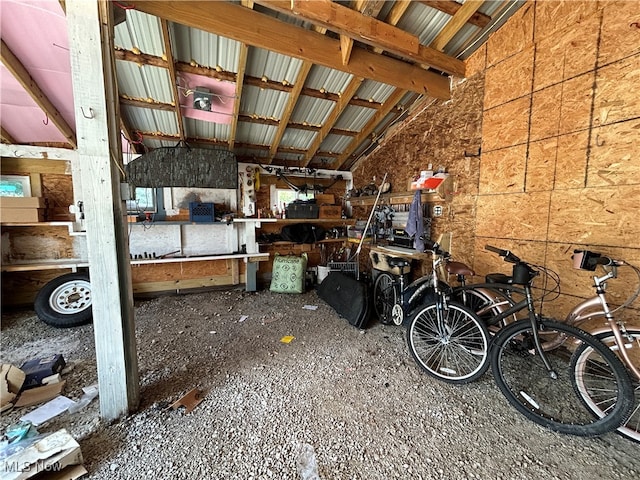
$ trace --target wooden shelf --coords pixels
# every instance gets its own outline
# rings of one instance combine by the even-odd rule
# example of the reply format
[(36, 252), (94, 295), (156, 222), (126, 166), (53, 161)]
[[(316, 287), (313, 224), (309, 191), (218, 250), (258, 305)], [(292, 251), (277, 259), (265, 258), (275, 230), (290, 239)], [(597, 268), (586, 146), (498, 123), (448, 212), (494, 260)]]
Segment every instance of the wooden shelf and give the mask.
[[(437, 202), (449, 201), (452, 193), (452, 177), (447, 177), (436, 190), (422, 191), (421, 196), (422, 203)], [(411, 204), (415, 195), (415, 191), (401, 192), (384, 194), (380, 195), (379, 205), (385, 205)], [(370, 206), (374, 205), (376, 199), (376, 195), (350, 198), (349, 200), (352, 206)]]
[(308, 223), (328, 223), (337, 224), (354, 225), (357, 219), (346, 219), (338, 218), (336, 219), (274, 219), (276, 223), (283, 224)]

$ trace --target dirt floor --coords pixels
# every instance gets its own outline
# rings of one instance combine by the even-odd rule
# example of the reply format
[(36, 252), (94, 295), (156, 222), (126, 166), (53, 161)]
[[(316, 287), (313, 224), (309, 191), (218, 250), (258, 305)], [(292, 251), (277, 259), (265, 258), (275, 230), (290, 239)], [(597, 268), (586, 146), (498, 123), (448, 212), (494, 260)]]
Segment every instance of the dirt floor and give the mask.
[[(512, 409), (500, 394), (489, 372), (477, 382), (463, 386), (446, 385), (422, 373), (409, 355), (402, 328), (377, 324), (359, 331), (338, 315), (312, 291), (298, 295), (232, 290), (163, 297), (136, 302), (135, 310), (141, 392), (139, 411), (109, 426), (100, 420), (98, 399), (77, 414), (65, 414), (38, 428), (43, 433), (65, 428), (79, 441), (90, 479), (312, 479), (303, 470), (315, 461), (321, 479), (585, 479), (592, 478), (623, 479), (640, 477), (640, 446), (615, 434), (589, 439), (557, 434), (537, 426)], [(39, 321), (32, 310), (2, 313), (2, 361), (18, 365), (25, 360), (61, 352), (67, 362), (65, 395), (77, 401), (83, 388), (97, 382), (92, 325), (65, 330), (51, 328)], [(194, 387), (205, 390), (205, 399), (190, 413), (166, 408)], [(35, 406), (3, 413), (0, 425), (3, 431)], [(286, 335), (294, 338), (288, 343), (281, 342)]]

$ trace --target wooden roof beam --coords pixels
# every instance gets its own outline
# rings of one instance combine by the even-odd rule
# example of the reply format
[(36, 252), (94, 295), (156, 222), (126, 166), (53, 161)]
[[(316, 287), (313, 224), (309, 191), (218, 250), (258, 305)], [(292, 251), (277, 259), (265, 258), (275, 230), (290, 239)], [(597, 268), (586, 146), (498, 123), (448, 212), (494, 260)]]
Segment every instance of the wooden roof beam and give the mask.
[[(376, 18), (384, 5), (384, 0), (353, 0), (351, 3), (353, 9), (367, 16)], [(347, 64), (349, 60), (353, 46), (354, 40), (350, 37), (340, 33), (341, 50), (343, 66)]]
[(77, 142), (75, 132), (64, 119), (61, 114), (37, 84), (17, 57), (16, 57), (3, 40), (1, 42), (1, 61), (32, 98), (35, 102), (43, 111), (72, 147), (77, 147)]
[(235, 100), (229, 138), (229, 149), (233, 150), (235, 141), (240, 113), (241, 96), (243, 89), (248, 53), (248, 46), (243, 43), (240, 47), (239, 57), (237, 69), (235, 95)]
[(175, 60), (172, 51), (171, 41), (168, 22), (161, 18), (161, 26), (164, 52), (167, 59), (167, 67), (169, 71), (169, 79), (170, 77), (172, 95), (174, 100), (174, 111), (176, 118), (180, 140), (184, 141), (185, 137), (184, 124), (180, 104), (180, 93), (177, 86), (177, 79), (175, 65)]
[(471, 16), (477, 12), (484, 2), (484, 0), (467, 0), (450, 19), (443, 29), (438, 34), (431, 43), (430, 46), (435, 49), (442, 51), (453, 37), (454, 37), (467, 22)]
[(3, 143), (12, 144), (10, 145), (17, 144), (15, 140), (12, 136), (4, 127), (0, 127), (1, 131), (0, 138), (1, 136), (1, 140)]
[[(422, 94), (428, 94), (435, 98), (450, 99), (450, 88), (448, 78), (396, 59), (376, 54), (361, 48), (354, 48), (348, 65), (342, 65), (339, 41), (313, 31), (307, 30), (246, 8), (226, 2), (168, 1), (142, 1), (134, 3), (137, 10), (187, 26), (209, 32), (282, 54), (320, 65)], [(450, 57), (434, 50), (439, 57), (448, 59), (447, 63), (453, 68), (442, 68), (464, 77), (464, 62)], [(436, 66), (430, 59), (420, 57), (419, 60), (439, 68), (445, 65)]]
[[(305, 0), (257, 0), (261, 4), (276, 11), (292, 15), (310, 22), (319, 24), (331, 30), (354, 38), (373, 47), (392, 53), (406, 60), (427, 65), (444, 72), (462, 77), (466, 76), (464, 62), (434, 49), (420, 44), (417, 36), (409, 35), (407, 32), (385, 22), (374, 19), (329, 0), (323, 0), (310, 2)], [(414, 89), (388, 82), (382, 82), (410, 90)], [(401, 36), (400, 32), (411, 37), (411, 41)], [(358, 76), (366, 76), (351, 72)]]
[[(463, 5), (453, 0), (419, 0), (420, 3), (448, 14), (454, 16)], [(468, 20), (467, 22), (480, 28), (484, 28), (491, 22), (492, 18), (489, 16), (480, 12), (475, 12)]]

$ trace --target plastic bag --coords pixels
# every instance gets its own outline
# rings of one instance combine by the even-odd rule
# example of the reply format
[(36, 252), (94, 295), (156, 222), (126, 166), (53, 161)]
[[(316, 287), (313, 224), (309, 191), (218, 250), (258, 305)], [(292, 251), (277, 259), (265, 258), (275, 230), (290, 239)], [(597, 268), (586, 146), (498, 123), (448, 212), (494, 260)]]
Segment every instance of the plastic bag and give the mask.
[(300, 445), (296, 463), (298, 472), (300, 474), (301, 480), (320, 480), (314, 448), (310, 444), (304, 443)]

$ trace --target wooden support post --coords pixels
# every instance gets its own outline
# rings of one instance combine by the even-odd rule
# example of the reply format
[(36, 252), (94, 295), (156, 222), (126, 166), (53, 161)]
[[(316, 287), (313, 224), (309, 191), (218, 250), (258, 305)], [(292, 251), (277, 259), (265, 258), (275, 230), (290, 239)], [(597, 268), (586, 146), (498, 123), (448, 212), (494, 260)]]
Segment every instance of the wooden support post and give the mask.
[(66, 0), (66, 4), (78, 144), (78, 157), (86, 222), (90, 277), (92, 286), (93, 310), (101, 416), (108, 421), (124, 416), (137, 407), (139, 399), (139, 379), (136, 350), (133, 308), (133, 299), (125, 214), (120, 192), (122, 162), (116, 92), (114, 61), (112, 55), (113, 23), (109, 1)]

